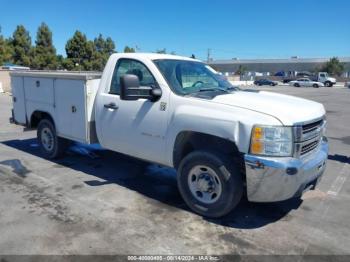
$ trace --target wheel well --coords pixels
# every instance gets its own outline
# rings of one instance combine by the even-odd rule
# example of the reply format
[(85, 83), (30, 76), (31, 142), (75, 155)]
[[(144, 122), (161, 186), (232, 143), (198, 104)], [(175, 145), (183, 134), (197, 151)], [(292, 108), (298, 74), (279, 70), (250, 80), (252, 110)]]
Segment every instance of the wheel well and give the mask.
[(51, 121), (54, 125), (54, 123), (53, 119), (49, 113), (41, 111), (36, 111), (32, 113), (30, 121), (30, 127), (32, 128), (36, 128), (41, 120), (43, 119), (47, 119)]
[(239, 164), (239, 168), (244, 167), (243, 155), (239, 151), (236, 145), (233, 141), (216, 136), (198, 132), (187, 131), (183, 131), (177, 135), (174, 148), (173, 155), (173, 166), (177, 169), (182, 159), (187, 155), (193, 151), (198, 150), (206, 150), (218, 152), (229, 155), (231, 155), (233, 160)]

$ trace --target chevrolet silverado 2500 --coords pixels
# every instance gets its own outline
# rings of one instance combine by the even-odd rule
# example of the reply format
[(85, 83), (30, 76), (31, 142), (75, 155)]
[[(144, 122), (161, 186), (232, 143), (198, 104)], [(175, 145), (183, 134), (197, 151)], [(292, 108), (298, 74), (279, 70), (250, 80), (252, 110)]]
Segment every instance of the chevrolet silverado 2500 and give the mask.
[(328, 144), (324, 134), (326, 121), (324, 105), (308, 100), (264, 91), (240, 90), (219, 76), (216, 71), (200, 61), (184, 57), (160, 54), (111, 54), (102, 75), (97, 73), (21, 71), (12, 73), (13, 109), (12, 122), (36, 128), (39, 145), (44, 155), (50, 159), (61, 157), (71, 141), (77, 141), (88, 144), (99, 143), (104, 148), (177, 169), (178, 189), (191, 210), (208, 217), (221, 217), (235, 208), (246, 190), (248, 201), (259, 202), (279, 201), (301, 196), (304, 191), (314, 189), (324, 172), (328, 151)]

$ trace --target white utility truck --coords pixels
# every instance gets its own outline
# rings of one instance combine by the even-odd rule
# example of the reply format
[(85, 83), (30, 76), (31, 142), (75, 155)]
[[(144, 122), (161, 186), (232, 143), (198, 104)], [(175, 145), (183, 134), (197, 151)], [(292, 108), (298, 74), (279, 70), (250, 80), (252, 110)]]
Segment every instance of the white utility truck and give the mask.
[(327, 87), (331, 87), (336, 84), (336, 79), (334, 77), (330, 77), (327, 72), (318, 72), (316, 76), (311, 79), (314, 81), (320, 82), (322, 83)]
[(314, 189), (324, 172), (328, 151), (328, 144), (324, 134), (326, 119), (323, 105), (309, 100), (262, 91), (240, 90), (218, 75), (216, 71), (200, 61), (184, 57), (160, 54), (118, 53), (110, 57), (102, 74), (92, 73), (22, 71), (12, 73), (13, 109), (12, 122), (37, 129), (38, 142), (43, 153), (47, 158), (61, 157), (71, 140), (89, 144), (98, 142), (104, 148), (177, 169), (178, 189), (191, 210), (208, 217), (220, 217), (231, 211), (238, 203), (246, 191), (248, 200), (256, 202), (268, 202), (279, 201), (301, 196), (305, 190)]

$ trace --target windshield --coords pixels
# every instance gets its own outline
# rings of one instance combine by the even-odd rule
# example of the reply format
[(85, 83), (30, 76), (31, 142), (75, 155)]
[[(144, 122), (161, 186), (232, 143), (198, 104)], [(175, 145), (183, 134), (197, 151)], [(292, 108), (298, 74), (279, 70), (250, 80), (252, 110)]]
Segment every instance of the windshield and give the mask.
[(219, 74), (213, 69), (207, 65), (203, 63), (194, 61), (178, 60), (168, 59), (161, 59), (157, 60), (154, 60), (154, 62), (168, 83), (171, 89), (177, 94), (184, 95), (188, 95), (193, 93), (209, 91), (213, 91), (228, 92), (237, 89), (228, 82), (225, 77)]

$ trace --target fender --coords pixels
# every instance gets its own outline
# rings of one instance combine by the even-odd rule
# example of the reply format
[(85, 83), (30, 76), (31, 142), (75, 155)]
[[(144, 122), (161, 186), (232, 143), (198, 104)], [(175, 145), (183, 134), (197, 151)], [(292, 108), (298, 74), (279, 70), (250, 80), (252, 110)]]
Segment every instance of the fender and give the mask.
[(169, 166), (174, 166), (173, 159), (173, 150), (175, 146), (177, 136), (184, 131), (188, 131), (197, 132), (214, 136), (231, 141), (231, 142), (235, 143), (240, 153), (247, 153), (249, 149), (251, 130), (253, 126), (258, 123), (267, 123), (273, 125), (278, 125), (279, 123), (277, 119), (271, 116), (261, 113), (241, 108), (231, 107), (231, 106), (207, 102), (205, 99), (190, 98), (173, 95), (171, 99), (175, 102), (172, 103), (173, 113), (170, 118), (166, 136), (167, 140), (165, 152), (167, 153), (166, 160)]

